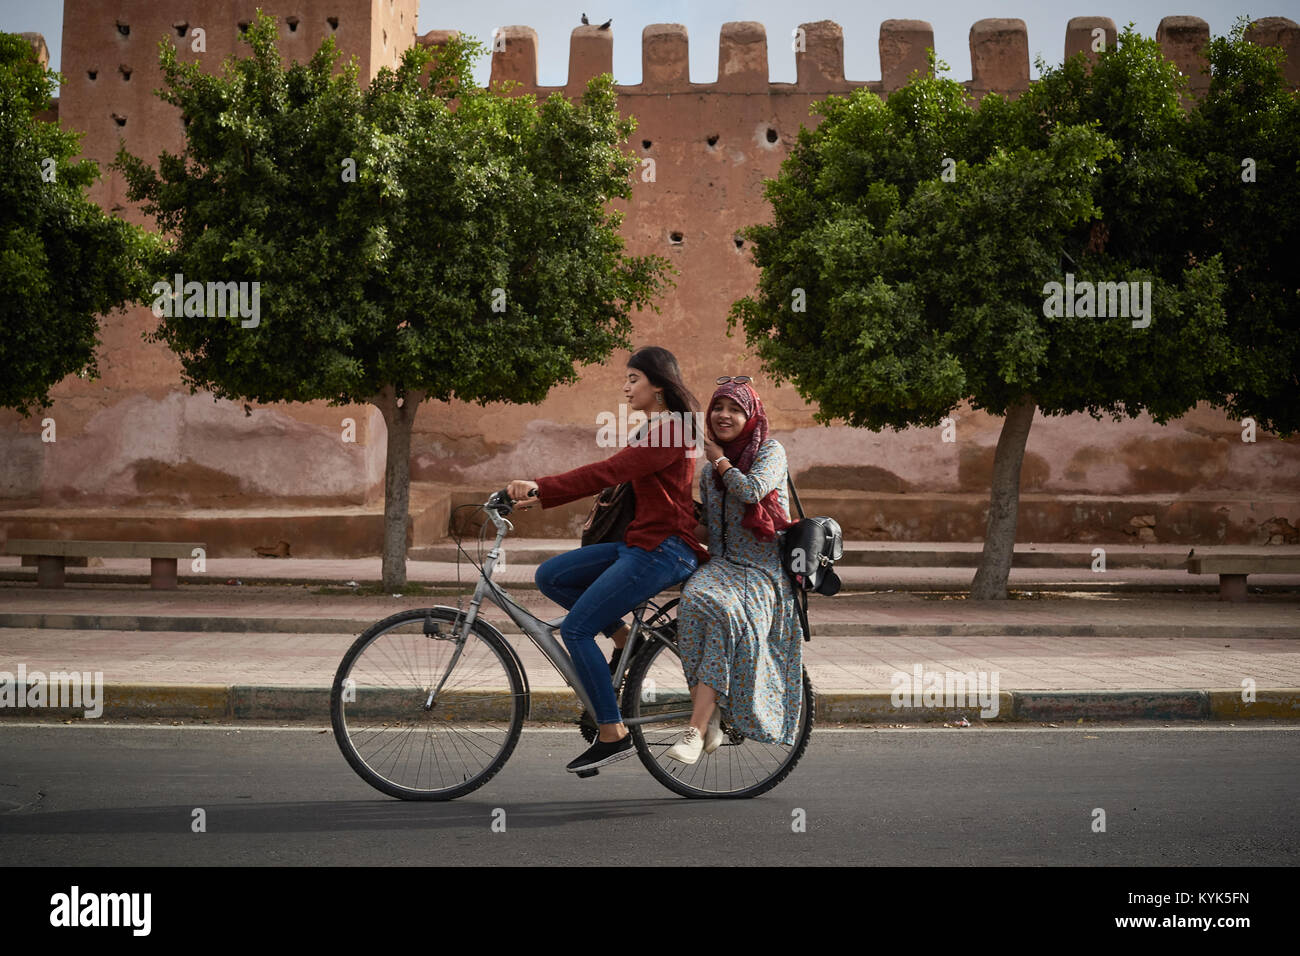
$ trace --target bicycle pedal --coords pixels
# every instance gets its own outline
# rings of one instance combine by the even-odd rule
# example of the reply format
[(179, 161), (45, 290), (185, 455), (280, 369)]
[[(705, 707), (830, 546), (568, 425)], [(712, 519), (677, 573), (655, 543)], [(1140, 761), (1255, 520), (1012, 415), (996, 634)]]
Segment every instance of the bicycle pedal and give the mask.
[(599, 769), (594, 769), (590, 770), (582, 771), (576, 773), (576, 776), (580, 779), (597, 776), (599, 773)]

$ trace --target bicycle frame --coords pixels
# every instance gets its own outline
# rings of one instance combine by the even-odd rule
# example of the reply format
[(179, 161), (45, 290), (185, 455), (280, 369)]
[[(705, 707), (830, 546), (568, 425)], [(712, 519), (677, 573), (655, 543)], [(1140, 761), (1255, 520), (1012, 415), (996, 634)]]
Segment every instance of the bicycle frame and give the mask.
[[(577, 674), (569, 654), (554, 634), (565, 618), (545, 622), (515, 602), (501, 586), (491, 579), (501, 552), (502, 543), (514, 525), (491, 506), (483, 508), (497, 527), (496, 541), (483, 564), (477, 585), (463, 621), (455, 638), (458, 646), (449, 663), (442, 679), (431, 693), (427, 705), (431, 704), (454, 669), (484, 599), (489, 600), (508, 615), (551, 663), (575, 692), (588, 712), (594, 715), (595, 707)], [(619, 685), (630, 661), (630, 651), (635, 646), (642, 622), (639, 614), (635, 614), (627, 641), (621, 651), (619, 663), (613, 678), (615, 689)], [(692, 711), (688, 709), (657, 714), (652, 717), (623, 717), (623, 723), (628, 726), (681, 720), (691, 716)], [(656, 634), (654, 640), (664, 640)]]

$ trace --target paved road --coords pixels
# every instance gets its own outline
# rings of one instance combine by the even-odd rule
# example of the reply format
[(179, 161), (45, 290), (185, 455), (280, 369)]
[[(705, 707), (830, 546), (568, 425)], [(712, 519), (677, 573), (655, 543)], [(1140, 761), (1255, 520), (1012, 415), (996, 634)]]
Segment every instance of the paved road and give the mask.
[[(8, 725), (0, 726), (0, 861), (30, 865), (474, 864), (703, 863), (734, 864), (1296, 866), (1300, 855), (1300, 731), (1281, 726), (1230, 729), (1145, 727), (1064, 729), (818, 731), (807, 755), (789, 779), (761, 799), (730, 802), (684, 800), (659, 787), (634, 758), (585, 781), (562, 772), (562, 765), (582, 748), (576, 731), (529, 730), (503, 772), (476, 793), (451, 803), (422, 804), (394, 801), (371, 790), (346, 766), (329, 733), (313, 728)], [(191, 832), (196, 807), (206, 812), (206, 832)], [(1092, 832), (1097, 808), (1105, 811), (1106, 832)], [(807, 831), (794, 833), (792, 821), (801, 809)]]

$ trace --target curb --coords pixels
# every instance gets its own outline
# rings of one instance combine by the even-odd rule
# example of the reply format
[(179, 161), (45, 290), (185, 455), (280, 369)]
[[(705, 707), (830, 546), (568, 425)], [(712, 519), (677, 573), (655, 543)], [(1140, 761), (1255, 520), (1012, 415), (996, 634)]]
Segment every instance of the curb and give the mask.
[[(816, 694), (817, 723), (885, 724), (940, 723), (964, 717), (974, 725), (985, 722), (1010, 723), (1146, 720), (1240, 721), (1264, 719), (1300, 720), (1300, 688), (1258, 689), (1253, 702), (1242, 701), (1242, 690), (999, 691), (997, 712), (984, 719), (979, 707), (894, 706), (890, 691), (853, 692), (831, 691)], [(263, 720), (285, 719), (329, 721), (330, 687), (199, 684), (104, 684), (101, 716), (113, 718), (165, 718)], [(569, 689), (533, 689), (528, 723), (575, 721), (581, 708)], [(0, 719), (49, 715), (63, 719), (89, 719), (80, 708), (0, 707)]]
[[(1245, 628), (1234, 625), (1202, 625), (1121, 624), (1113, 625), (1067, 624), (960, 623), (877, 624), (848, 622), (812, 623), (813, 637), (988, 636), (1128, 638), (1138, 637), (1163, 639), (1202, 638), (1296, 639), (1295, 626), (1280, 625)], [(13, 613), (0, 613), (0, 628), (85, 630), (198, 632), (215, 633), (261, 633), (360, 634), (379, 620), (365, 619), (297, 617), (293, 618), (42, 613)], [(523, 633), (512, 620), (493, 617), (489, 621), (506, 635)]]

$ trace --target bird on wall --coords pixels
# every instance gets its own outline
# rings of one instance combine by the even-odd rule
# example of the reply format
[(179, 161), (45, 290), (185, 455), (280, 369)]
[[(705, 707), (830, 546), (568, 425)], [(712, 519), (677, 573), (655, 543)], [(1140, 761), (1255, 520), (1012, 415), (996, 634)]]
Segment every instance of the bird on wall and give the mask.
[(612, 23), (612, 18), (599, 25), (599, 29), (604, 30), (609, 29)]
[(584, 11), (581, 16), (581, 23), (584, 25), (589, 25), (589, 20), (587, 16)]

